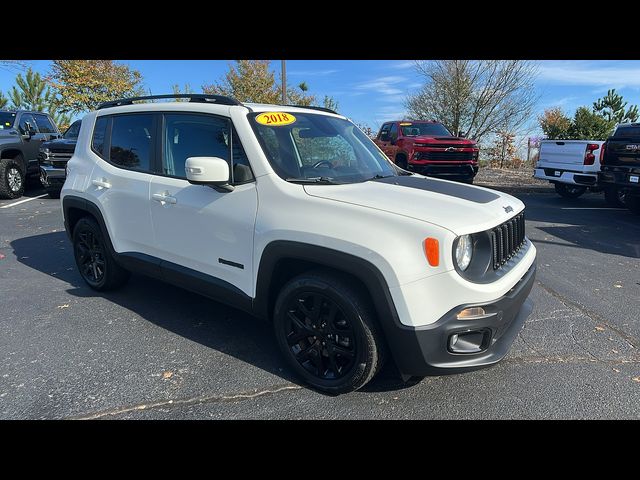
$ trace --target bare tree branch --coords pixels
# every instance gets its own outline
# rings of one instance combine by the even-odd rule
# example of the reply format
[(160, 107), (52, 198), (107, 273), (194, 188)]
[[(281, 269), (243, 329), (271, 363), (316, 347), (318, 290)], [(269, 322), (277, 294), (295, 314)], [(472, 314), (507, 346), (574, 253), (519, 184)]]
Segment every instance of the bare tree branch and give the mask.
[(529, 120), (538, 99), (533, 84), (538, 69), (532, 62), (517, 60), (439, 60), (437, 61), (416, 61), (416, 71), (425, 78), (425, 84), (421, 91), (407, 98), (406, 106), (412, 118), (423, 119), (437, 119), (455, 134), (461, 131), (463, 135), (480, 141), (483, 136), (502, 130), (516, 132)]

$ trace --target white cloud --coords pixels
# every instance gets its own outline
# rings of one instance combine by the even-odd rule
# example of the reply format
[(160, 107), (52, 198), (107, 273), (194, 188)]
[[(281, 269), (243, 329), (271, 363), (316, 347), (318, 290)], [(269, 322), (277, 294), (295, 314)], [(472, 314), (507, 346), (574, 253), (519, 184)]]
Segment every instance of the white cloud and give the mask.
[(640, 88), (640, 64), (635, 63), (584, 61), (546, 61), (539, 64), (539, 80), (562, 84), (615, 88), (632, 87)]
[(404, 92), (399, 88), (400, 84), (406, 81), (406, 77), (400, 76), (386, 76), (373, 79), (366, 82), (359, 83), (355, 87), (356, 90), (372, 91), (386, 95), (397, 95)]
[(392, 65), (391, 68), (398, 69), (406, 69), (411, 68), (415, 66), (415, 61), (411, 60), (407, 60), (409, 61), (403, 61)]

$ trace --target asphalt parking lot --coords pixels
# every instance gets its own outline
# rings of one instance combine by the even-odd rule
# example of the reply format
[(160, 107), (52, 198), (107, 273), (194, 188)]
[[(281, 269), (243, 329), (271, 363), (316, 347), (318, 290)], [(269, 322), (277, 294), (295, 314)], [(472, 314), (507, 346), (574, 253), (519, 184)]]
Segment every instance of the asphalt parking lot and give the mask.
[(119, 419), (220, 419), (253, 418), (425, 419), (640, 418), (640, 219), (625, 210), (608, 208), (601, 195), (589, 194), (571, 202), (547, 193), (517, 195), (527, 204), (528, 235), (538, 249), (538, 273), (532, 296), (536, 307), (506, 359), (493, 368), (457, 375), (432, 377), (403, 385), (390, 367), (362, 391), (336, 397), (323, 395), (299, 385), (279, 355), (269, 325), (197, 295), (135, 274), (123, 290), (101, 295), (85, 286), (76, 270), (69, 242), (63, 228), (59, 200), (36, 198), (44, 192), (31, 189), (27, 202), (0, 201), (0, 419), (114, 418)]

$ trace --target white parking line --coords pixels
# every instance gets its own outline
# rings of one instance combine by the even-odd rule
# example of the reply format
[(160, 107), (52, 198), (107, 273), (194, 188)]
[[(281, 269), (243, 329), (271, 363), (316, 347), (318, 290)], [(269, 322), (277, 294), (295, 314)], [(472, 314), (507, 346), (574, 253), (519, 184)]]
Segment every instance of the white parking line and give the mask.
[(24, 199), (10, 204), (5, 205), (1, 207), (0, 208), (1, 209), (12, 207), (20, 204), (28, 202), (33, 200), (42, 198), (48, 195), (49, 194), (45, 194), (38, 196)]
[(560, 209), (567, 210), (627, 210), (624, 208), (618, 208), (608, 207), (610, 208), (602, 207), (563, 207)]

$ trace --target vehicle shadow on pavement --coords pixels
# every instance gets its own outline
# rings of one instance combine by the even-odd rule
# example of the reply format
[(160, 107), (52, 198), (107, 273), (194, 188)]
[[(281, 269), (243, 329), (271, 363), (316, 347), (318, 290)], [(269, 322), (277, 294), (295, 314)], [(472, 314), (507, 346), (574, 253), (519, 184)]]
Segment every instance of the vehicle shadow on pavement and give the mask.
[(534, 208), (527, 208), (525, 215), (527, 221), (541, 222), (560, 225), (535, 225), (535, 228), (556, 238), (532, 238), (534, 244), (545, 244), (592, 250), (605, 254), (610, 254), (633, 258), (640, 258), (640, 217), (625, 209), (613, 209), (605, 203), (603, 198), (581, 198), (570, 200), (557, 198), (557, 206), (542, 209)]
[[(279, 351), (269, 323), (255, 318), (241, 311), (172, 285), (140, 275), (133, 275), (127, 285), (117, 291), (101, 293), (93, 291), (85, 284), (76, 268), (71, 245), (65, 232), (54, 232), (14, 240), (10, 242), (17, 260), (22, 264), (67, 283), (71, 286), (66, 292), (77, 297), (102, 297), (171, 332), (255, 366), (287, 381), (304, 386), (286, 364)], [(402, 382), (392, 362), (391, 361), (363, 391), (382, 391), (397, 390), (415, 385), (415, 382)]]

